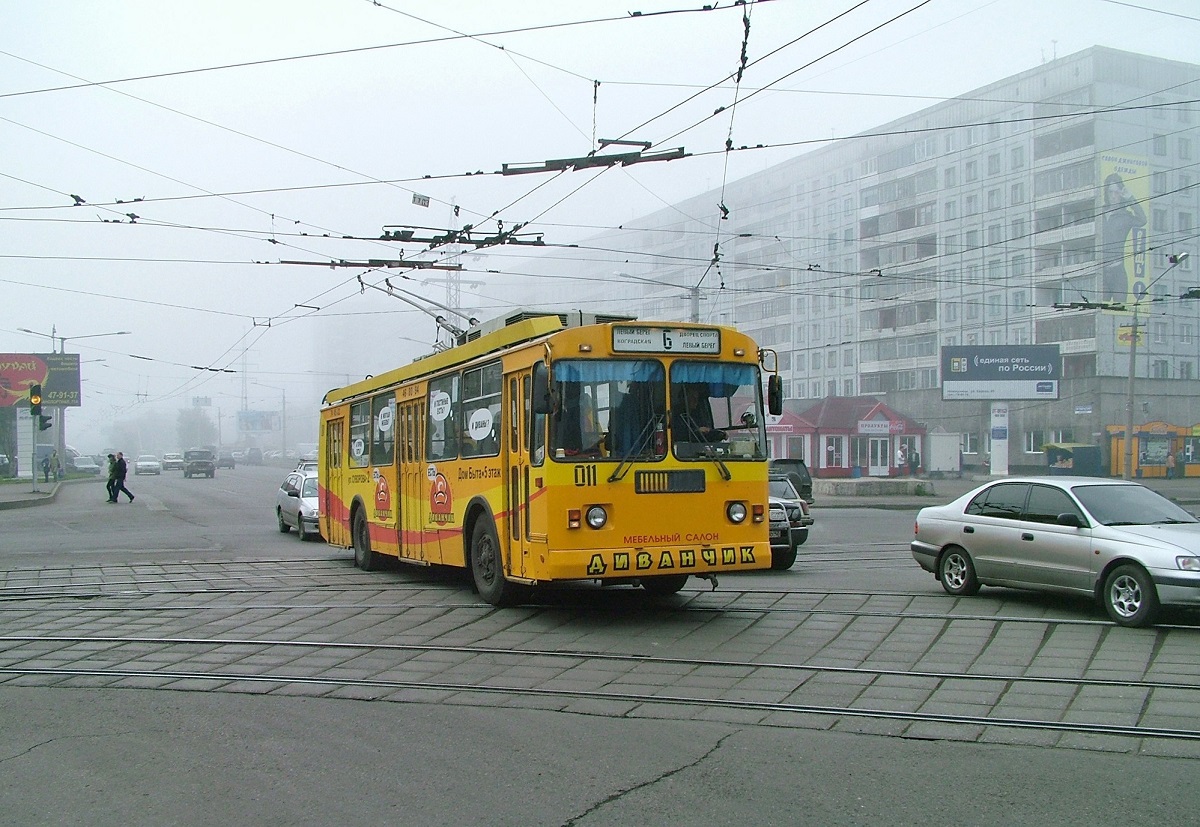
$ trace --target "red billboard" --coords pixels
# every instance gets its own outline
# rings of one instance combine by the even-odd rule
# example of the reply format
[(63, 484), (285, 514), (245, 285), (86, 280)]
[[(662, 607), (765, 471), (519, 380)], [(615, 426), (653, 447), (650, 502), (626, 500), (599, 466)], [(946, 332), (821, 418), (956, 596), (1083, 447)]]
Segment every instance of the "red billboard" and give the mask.
[(12, 407), (20, 403), (27, 404), (30, 385), (41, 383), (42, 387), (43, 406), (81, 406), (79, 362), (79, 353), (26, 354), (0, 353), (0, 407)]

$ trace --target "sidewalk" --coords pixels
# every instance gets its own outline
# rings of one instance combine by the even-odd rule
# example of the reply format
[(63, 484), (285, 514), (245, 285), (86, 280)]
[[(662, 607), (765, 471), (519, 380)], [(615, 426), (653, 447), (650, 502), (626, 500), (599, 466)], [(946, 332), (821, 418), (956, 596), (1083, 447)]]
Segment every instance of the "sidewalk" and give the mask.
[[(1000, 477), (993, 477), (965, 475), (961, 478), (928, 479), (923, 477), (918, 478), (896, 479), (898, 484), (919, 482), (927, 493), (863, 494), (848, 493), (865, 482), (844, 479), (830, 480), (814, 479), (814, 509), (833, 508), (871, 508), (895, 510), (914, 510), (927, 506), (945, 504), (974, 489)], [(1180, 479), (1163, 479), (1135, 480), (1190, 511), (1200, 504), (1200, 477)]]
[(47, 504), (53, 502), (59, 489), (66, 481), (44, 482), (40, 480), (37, 483), (38, 491), (34, 493), (32, 481), (22, 481), (10, 482), (0, 485), (0, 510), (26, 507)]

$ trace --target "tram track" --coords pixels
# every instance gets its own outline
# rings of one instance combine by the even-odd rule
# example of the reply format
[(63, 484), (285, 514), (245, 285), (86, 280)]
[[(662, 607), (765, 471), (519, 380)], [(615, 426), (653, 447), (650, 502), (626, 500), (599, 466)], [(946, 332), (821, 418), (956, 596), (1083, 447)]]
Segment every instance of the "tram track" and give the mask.
[[(89, 646), (110, 645), (94, 657), (112, 660), (117, 653), (134, 662), (164, 655), (163, 650), (150, 651), (150, 647), (202, 647), (211, 661), (215, 651), (227, 650), (238, 659), (256, 662), (273, 649), (309, 650), (323, 663), (330, 651), (362, 653), (348, 658), (347, 663), (385, 652), (409, 655), (452, 654), (481, 658), (517, 660), (526, 673), (535, 667), (530, 662), (548, 659), (574, 672), (600, 675), (591, 686), (557, 686), (549, 679), (538, 685), (506, 681), (501, 673), (472, 682), (447, 676), (412, 679), (385, 677), (386, 668), (374, 675), (356, 675), (323, 665), (321, 674), (296, 670), (297, 659), (273, 655), (292, 670), (251, 671), (237, 668), (236, 660), (201, 670), (159, 665), (142, 669), (113, 663), (92, 667), (0, 664), (0, 675), (50, 679), (54, 684), (69, 685), (73, 678), (85, 679), (89, 687), (98, 679), (135, 682), (154, 691), (246, 691), (246, 684), (257, 684), (267, 692), (295, 686), (329, 687), (329, 694), (349, 687), (381, 690), (381, 701), (396, 693), (436, 696), (445, 693), (559, 701), (583, 699), (648, 707), (664, 705), (762, 712), (768, 725), (789, 726), (779, 715), (843, 719), (869, 718), (919, 724), (938, 724), (1190, 741), (1200, 740), (1200, 728), (1143, 723), (1119, 724), (1104, 721), (938, 711), (936, 700), (914, 710), (855, 702), (841, 704), (804, 702), (801, 690), (817, 676), (833, 674), (932, 680), (941, 688), (966, 682), (1060, 686), (1080, 691), (1097, 687), (1195, 696), (1200, 701), (1200, 685), (1166, 681), (1138, 681), (894, 670), (830, 665), (721, 660), (555, 650), (513, 649), (492, 647), (215, 638), (162, 638), (95, 636), (4, 636), (0, 636), (2, 644), (73, 644)], [(739, 681), (724, 692), (676, 691), (674, 683), (648, 691), (632, 691), (640, 677), (597, 667), (600, 663), (659, 667), (678, 666), (705, 672), (711, 679), (725, 669), (739, 673)], [(754, 699), (763, 691), (736, 688), (754, 682), (757, 672), (797, 674), (777, 691), (785, 698), (773, 700)], [(47, 652), (16, 652), (36, 660), (46, 658)], [(823, 726), (822, 722), (795, 721), (797, 727)], [(0, 655), (6, 662), (15, 650), (3, 648)]]

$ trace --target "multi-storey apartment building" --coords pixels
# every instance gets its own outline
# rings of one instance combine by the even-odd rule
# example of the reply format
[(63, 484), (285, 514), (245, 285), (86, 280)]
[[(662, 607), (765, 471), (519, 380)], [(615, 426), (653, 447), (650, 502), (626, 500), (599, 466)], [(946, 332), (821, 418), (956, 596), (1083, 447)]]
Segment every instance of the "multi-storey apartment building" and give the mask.
[[(1176, 426), (1165, 449), (1200, 459), (1200, 428), (1192, 440), (1189, 428), (1200, 421), (1200, 297), (1197, 255), (1197, 217), (1200, 212), (1200, 67), (1098, 47), (1047, 63), (726, 185), (721, 199), (729, 218), (715, 220), (712, 192), (624, 225), (628, 229), (604, 235), (601, 246), (630, 252), (625, 264), (586, 262), (583, 270), (631, 284), (621, 302), (644, 318), (696, 318), (734, 323), (779, 353), (787, 396), (802, 408), (830, 396), (876, 396), (932, 430), (960, 434), (966, 464), (982, 464), (991, 446), (988, 404), (942, 400), (938, 356), (943, 346), (1059, 344), (1063, 370), (1058, 399), (1012, 402), (1009, 423), (1009, 467), (1035, 467), (1044, 463), (1043, 444), (1058, 441), (1093, 443), (1118, 456), (1109, 434), (1121, 430), (1131, 401), (1138, 430)], [(1140, 332), (1130, 389), (1130, 328), (1135, 303)]]

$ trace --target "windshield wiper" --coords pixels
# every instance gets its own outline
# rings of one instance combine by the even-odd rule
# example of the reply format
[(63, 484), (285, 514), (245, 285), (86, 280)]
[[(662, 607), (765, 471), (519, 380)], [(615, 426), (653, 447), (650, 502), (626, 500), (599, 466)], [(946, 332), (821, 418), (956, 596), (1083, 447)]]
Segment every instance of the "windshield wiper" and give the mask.
[(657, 418), (650, 418), (628, 452), (622, 455), (620, 463), (610, 476), (608, 482), (615, 482), (623, 478), (632, 462), (633, 457), (641, 456), (652, 438)]
[(1183, 520), (1172, 518), (1154, 521), (1152, 524), (1157, 525), (1166, 525), (1191, 524), (1198, 522), (1195, 520)]

